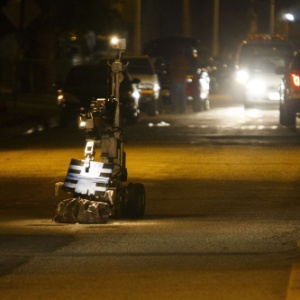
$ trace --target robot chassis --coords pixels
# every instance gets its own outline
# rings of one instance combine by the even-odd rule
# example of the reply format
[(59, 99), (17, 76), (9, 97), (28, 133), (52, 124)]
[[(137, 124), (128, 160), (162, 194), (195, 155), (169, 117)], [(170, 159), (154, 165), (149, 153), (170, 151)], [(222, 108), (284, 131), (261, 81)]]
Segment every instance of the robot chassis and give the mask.
[[(69, 169), (64, 182), (55, 183), (55, 194), (58, 195), (61, 189), (67, 193), (72, 194), (72, 198), (66, 199), (59, 203), (55, 213), (54, 222), (73, 223), (107, 223), (110, 217), (116, 217), (143, 218), (145, 211), (145, 189), (143, 184), (139, 183), (132, 183), (124, 184), (127, 180), (126, 155), (123, 149), (123, 140), (121, 126), (120, 109), (119, 88), (122, 71), (126, 68), (121, 61), (121, 49), (118, 56), (109, 66), (112, 78), (112, 97), (105, 99), (97, 99), (91, 102), (90, 109), (86, 112), (80, 112), (78, 119), (78, 127), (86, 131), (86, 143), (84, 153), (85, 159), (81, 160), (75, 159), (71, 159)], [(100, 146), (101, 150), (100, 161), (95, 161), (95, 148)]]

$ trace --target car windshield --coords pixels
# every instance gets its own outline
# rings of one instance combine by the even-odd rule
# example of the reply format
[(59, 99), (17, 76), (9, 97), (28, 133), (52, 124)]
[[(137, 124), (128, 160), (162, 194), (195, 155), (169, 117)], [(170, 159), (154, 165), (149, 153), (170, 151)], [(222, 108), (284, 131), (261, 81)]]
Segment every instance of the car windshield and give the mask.
[(148, 59), (130, 58), (124, 58), (122, 62), (126, 64), (127, 62), (129, 63), (127, 68), (129, 73), (132, 74), (145, 74), (150, 75), (154, 74), (154, 70), (151, 65)]
[(98, 85), (99, 83), (103, 83), (108, 81), (110, 76), (109, 75), (109, 69), (104, 66), (105, 67), (95, 66), (86, 66), (84, 67), (76, 67), (72, 69), (66, 79), (65, 85), (66, 87), (71, 86), (77, 86), (94, 85)]
[(260, 45), (254, 44), (245, 44), (242, 48), (240, 54), (240, 58), (239, 65), (246, 65), (253, 68), (259, 67), (261, 69), (273, 70), (277, 67), (283, 66), (288, 62), (289, 62), (293, 54), (293, 49), (288, 45), (282, 45), (264, 44)]
[(265, 72), (270, 73), (274, 73), (276, 70), (277, 69), (281, 67), (284, 67), (286, 63), (283, 57), (274, 55), (270, 56), (266, 56), (262, 55), (264, 56), (255, 56), (252, 61), (248, 66), (249, 69), (259, 70), (263, 70)]

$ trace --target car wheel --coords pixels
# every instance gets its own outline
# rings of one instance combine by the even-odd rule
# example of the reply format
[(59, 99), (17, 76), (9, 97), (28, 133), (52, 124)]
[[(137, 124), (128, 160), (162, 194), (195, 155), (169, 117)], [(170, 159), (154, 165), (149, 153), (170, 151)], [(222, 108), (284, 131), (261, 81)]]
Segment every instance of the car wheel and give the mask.
[(157, 104), (158, 112), (159, 114), (163, 113), (164, 109), (164, 102), (162, 96), (158, 96), (160, 97), (157, 99)]
[(126, 207), (126, 192), (125, 188), (120, 188), (118, 192), (116, 197), (116, 201), (113, 213), (114, 213), (113, 216), (117, 218), (121, 218), (126, 217), (127, 208)]
[(74, 105), (76, 106), (69, 105), (65, 105), (67, 106), (61, 107), (61, 109), (59, 118), (60, 126), (63, 127), (67, 127), (73, 125), (75, 125), (77, 121), (77, 117), (79, 113), (80, 109), (79, 111), (80, 106)]
[(156, 103), (157, 104), (155, 99), (153, 97), (149, 103), (148, 102), (147, 109), (147, 113), (149, 116), (153, 116), (157, 114), (157, 109), (156, 105), (157, 107)]
[(139, 183), (129, 183), (128, 187), (127, 188), (127, 213), (130, 218), (141, 218), (144, 216), (145, 210), (145, 189), (143, 184)]
[(280, 103), (279, 112), (280, 120), (279, 120), (281, 125), (288, 126), (293, 126), (293, 128), (296, 124), (296, 114), (294, 110), (289, 106), (284, 103)]
[(136, 125), (139, 121), (139, 113), (135, 112), (137, 113), (133, 113), (129, 115), (126, 117), (126, 121), (127, 125)]

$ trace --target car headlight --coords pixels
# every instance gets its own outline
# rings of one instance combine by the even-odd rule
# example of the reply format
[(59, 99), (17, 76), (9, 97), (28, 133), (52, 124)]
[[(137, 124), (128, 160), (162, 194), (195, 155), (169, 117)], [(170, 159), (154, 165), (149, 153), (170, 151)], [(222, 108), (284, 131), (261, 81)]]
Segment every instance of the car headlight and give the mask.
[(259, 95), (264, 93), (265, 91), (265, 85), (263, 80), (259, 79), (253, 79), (247, 83), (247, 89), (253, 94)]
[(134, 98), (138, 99), (140, 97), (140, 93), (138, 91), (134, 91), (132, 95)]
[(62, 105), (65, 101), (64, 96), (63, 94), (59, 94), (57, 97), (57, 101), (58, 105)]
[(247, 70), (238, 70), (236, 73), (236, 81), (240, 83), (244, 84), (248, 81), (249, 77), (249, 74)]
[(159, 84), (155, 83), (153, 87), (154, 92), (158, 92), (160, 89), (160, 88)]
[(140, 98), (140, 94), (138, 90), (134, 90), (131, 94), (132, 97), (137, 100)]

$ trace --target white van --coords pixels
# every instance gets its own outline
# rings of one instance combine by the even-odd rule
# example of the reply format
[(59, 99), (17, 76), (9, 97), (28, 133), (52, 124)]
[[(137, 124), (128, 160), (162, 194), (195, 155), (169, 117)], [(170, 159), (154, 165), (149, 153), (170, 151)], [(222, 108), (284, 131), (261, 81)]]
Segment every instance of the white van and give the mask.
[(122, 61), (125, 66), (128, 62), (127, 70), (131, 77), (141, 80), (137, 86), (139, 90), (140, 96), (139, 102), (139, 106), (141, 110), (145, 110), (149, 115), (153, 115), (158, 114), (161, 109), (162, 104), (160, 102), (160, 86), (157, 75), (155, 72), (154, 67), (150, 58), (146, 56), (127, 56), (122, 57)]

